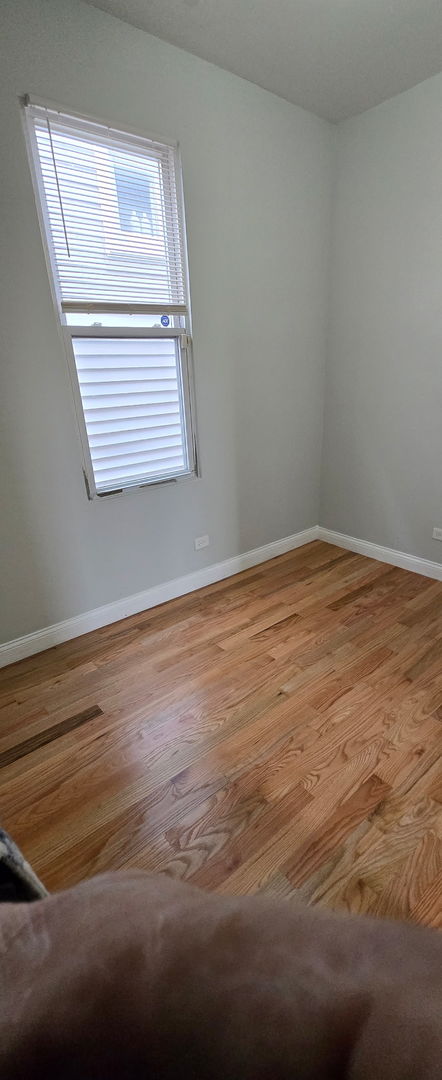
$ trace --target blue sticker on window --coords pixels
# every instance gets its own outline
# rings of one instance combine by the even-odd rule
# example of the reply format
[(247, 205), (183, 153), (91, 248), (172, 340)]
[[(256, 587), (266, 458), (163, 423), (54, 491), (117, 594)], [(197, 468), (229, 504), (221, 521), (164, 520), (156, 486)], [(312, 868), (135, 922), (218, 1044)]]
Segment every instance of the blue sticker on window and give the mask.
[(170, 320), (170, 319), (168, 315), (164, 315), (162, 316), (161, 317), (161, 323), (163, 327), (165, 327), (169, 326)]

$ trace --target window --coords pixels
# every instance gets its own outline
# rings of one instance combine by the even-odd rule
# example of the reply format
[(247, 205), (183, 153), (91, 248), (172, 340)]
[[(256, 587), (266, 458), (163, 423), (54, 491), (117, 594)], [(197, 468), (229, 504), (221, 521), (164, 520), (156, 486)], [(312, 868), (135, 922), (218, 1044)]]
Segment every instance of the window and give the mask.
[(101, 496), (150, 483), (176, 479), (196, 473), (196, 448), (191, 373), (190, 309), (177, 147), (143, 138), (27, 101), (25, 111), (30, 157), (55, 298), (68, 350), (85, 461), (85, 475), (90, 496)]

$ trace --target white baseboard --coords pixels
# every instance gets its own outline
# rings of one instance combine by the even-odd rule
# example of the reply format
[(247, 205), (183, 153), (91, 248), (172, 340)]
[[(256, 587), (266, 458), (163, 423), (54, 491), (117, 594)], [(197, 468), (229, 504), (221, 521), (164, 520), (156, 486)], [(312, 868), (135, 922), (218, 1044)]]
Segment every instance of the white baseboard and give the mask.
[(123, 599), (118, 600), (0, 645), (0, 668), (74, 638), (129, 616), (148, 609), (226, 578), (318, 539), (320, 527), (314, 526), (300, 532), (185, 575)]
[(442, 564), (331, 530), (317, 525), (297, 533), (159, 585), (125, 598), (113, 602), (0, 645), (0, 668), (94, 630), (224, 579), (318, 539), (365, 556), (438, 580), (442, 580)]
[(318, 539), (379, 561), (387, 563), (437, 580), (442, 580), (442, 564), (390, 548), (344, 534), (319, 526), (318, 531)]

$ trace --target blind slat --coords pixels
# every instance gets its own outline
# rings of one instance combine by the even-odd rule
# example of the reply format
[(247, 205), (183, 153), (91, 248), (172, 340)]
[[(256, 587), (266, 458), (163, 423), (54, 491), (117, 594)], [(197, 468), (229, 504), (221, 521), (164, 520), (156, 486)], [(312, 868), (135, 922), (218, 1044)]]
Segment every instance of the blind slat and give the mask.
[(141, 441), (137, 444), (132, 444), (128, 445), (123, 449), (121, 445), (117, 444), (104, 448), (98, 447), (94, 447), (94, 457), (98, 465), (103, 461), (107, 467), (111, 464), (119, 465), (130, 460), (131, 462), (136, 463), (142, 455), (144, 459), (147, 451), (153, 460), (155, 455), (161, 457), (169, 455), (174, 456), (181, 453), (181, 446), (180, 441), (173, 438), (168, 440), (152, 441), (148, 443)]
[[(153, 443), (154, 439), (159, 444), (175, 438), (176, 435), (180, 435), (180, 424), (160, 427), (130, 429), (126, 431), (107, 431), (105, 434), (97, 432), (91, 433), (90, 438), (90, 444), (97, 449), (108, 447), (115, 447), (119, 445), (127, 445), (134, 446), (138, 443)], [(163, 433), (167, 427), (166, 434)]]
[(99, 373), (81, 372), (82, 380), (82, 385), (88, 388), (87, 393), (94, 393), (96, 387), (98, 392), (104, 388), (110, 389), (113, 393), (117, 385), (119, 392), (140, 392), (144, 390), (156, 392), (162, 390), (172, 390), (176, 385), (176, 371), (168, 375), (161, 373), (159, 378), (155, 368), (146, 375), (146, 371), (141, 371), (136, 376), (124, 368), (119, 372), (115, 370), (106, 372), (105, 377), (99, 378)]
[(146, 405), (127, 405), (101, 410), (90, 408), (88, 412), (90, 425), (109, 425), (110, 431), (112, 424), (116, 423), (125, 429), (125, 425), (130, 423), (147, 425), (152, 419), (168, 422), (168, 418), (173, 415), (179, 416), (179, 410), (174, 402), (167, 402), (159, 406), (150, 403)]
[[(98, 488), (107, 482), (113, 486), (117, 482), (123, 484), (128, 481), (130, 482), (135, 479), (141, 482), (143, 478), (140, 474), (139, 463), (135, 464), (128, 463), (119, 467), (113, 467), (111, 469), (96, 467), (95, 471), (96, 475)], [(149, 475), (154, 477), (156, 473), (162, 476), (167, 469), (176, 476), (179, 471), (184, 472), (182, 457), (176, 455), (173, 457), (158, 458), (155, 463), (155, 471), (152, 469)]]
[(178, 402), (178, 394), (161, 395), (157, 393), (147, 397), (145, 395), (128, 392), (123, 395), (116, 390), (115, 392), (101, 395), (88, 395), (82, 392), (83, 403), (85, 408), (85, 414), (88, 414), (88, 401), (90, 401), (90, 408), (94, 410), (98, 408), (114, 407), (120, 404), (123, 397), (126, 404), (142, 405), (154, 403), (161, 407), (164, 403)]

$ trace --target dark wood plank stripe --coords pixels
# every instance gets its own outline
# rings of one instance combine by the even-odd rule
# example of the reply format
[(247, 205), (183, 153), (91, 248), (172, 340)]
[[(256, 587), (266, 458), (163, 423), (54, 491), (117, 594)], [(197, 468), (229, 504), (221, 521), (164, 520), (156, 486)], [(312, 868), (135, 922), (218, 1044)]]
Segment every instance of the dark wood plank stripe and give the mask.
[(94, 706), (44, 730), (16, 745), (7, 749), (0, 754), (0, 768), (4, 767), (46, 745), (56, 739), (70, 732), (90, 720), (102, 714), (102, 710), (98, 706)]

